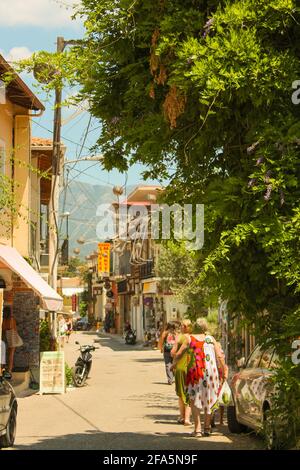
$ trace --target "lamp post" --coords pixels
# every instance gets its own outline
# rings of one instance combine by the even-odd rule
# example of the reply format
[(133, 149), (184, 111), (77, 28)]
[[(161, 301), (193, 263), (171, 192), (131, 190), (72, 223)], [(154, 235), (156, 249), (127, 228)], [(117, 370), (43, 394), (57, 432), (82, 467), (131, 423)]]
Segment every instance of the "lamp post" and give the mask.
[[(61, 137), (62, 115), (61, 111), (62, 99), (62, 84), (56, 86), (55, 93), (54, 119), (53, 126), (53, 143), (52, 166), (51, 192), (49, 208), (49, 225), (50, 229), (49, 234), (49, 250), (50, 284), (56, 291), (57, 285), (57, 277), (58, 261), (59, 243), (58, 224), (57, 215), (58, 211), (59, 189), (58, 183), (63, 165), (61, 161)], [(59, 36), (57, 39), (57, 53), (62, 54), (65, 48), (69, 45), (75, 45), (83, 42), (80, 40), (65, 40), (64, 37)], [(50, 82), (57, 71), (53, 69), (52, 76), (49, 78)], [(83, 161), (91, 161), (87, 156)]]
[(63, 242), (61, 249), (61, 261), (63, 265), (69, 265), (69, 220), (70, 212), (66, 212), (60, 215), (61, 216), (59, 217), (66, 218), (66, 236)]

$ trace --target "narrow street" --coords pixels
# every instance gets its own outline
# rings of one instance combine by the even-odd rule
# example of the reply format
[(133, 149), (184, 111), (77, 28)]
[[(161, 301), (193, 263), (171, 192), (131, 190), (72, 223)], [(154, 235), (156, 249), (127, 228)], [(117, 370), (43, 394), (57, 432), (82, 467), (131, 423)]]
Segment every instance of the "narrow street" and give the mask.
[(195, 439), (188, 435), (193, 430), (176, 424), (177, 415), (177, 403), (174, 388), (165, 383), (164, 366), (160, 352), (143, 348), (139, 346), (126, 346), (118, 339), (103, 336), (99, 337), (93, 333), (74, 333), (65, 349), (67, 363), (72, 366), (78, 354), (75, 340), (89, 344), (96, 340), (100, 348), (93, 355), (94, 360), (91, 377), (85, 387), (71, 390), (64, 395), (34, 395), (19, 399), (18, 427), (15, 445), (15, 450), (37, 449), (41, 450), (52, 449), (74, 450), (79, 449), (110, 450), (141, 449), (208, 450), (259, 449), (263, 448), (262, 440), (254, 435), (233, 435), (229, 433), (226, 426), (219, 428), (208, 438)]

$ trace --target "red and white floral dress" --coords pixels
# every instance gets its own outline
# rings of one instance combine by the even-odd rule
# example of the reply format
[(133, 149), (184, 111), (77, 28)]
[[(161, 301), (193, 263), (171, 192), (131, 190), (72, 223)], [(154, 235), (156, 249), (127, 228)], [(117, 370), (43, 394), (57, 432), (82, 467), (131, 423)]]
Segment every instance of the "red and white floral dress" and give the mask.
[(219, 376), (216, 357), (213, 336), (207, 335), (203, 341), (196, 336), (190, 335), (190, 353), (191, 359), (188, 365), (187, 377), (186, 382), (189, 398), (193, 401), (195, 406), (208, 414), (211, 414), (213, 406), (215, 405), (218, 399), (219, 381)]

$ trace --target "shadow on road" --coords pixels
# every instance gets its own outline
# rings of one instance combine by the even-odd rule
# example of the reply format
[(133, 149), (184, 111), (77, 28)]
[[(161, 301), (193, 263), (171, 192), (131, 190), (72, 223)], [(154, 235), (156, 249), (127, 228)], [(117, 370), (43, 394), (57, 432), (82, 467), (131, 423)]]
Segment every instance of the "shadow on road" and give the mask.
[(145, 363), (162, 362), (163, 362), (163, 358), (161, 357), (157, 357), (159, 358), (147, 358), (139, 359), (135, 359), (135, 362)]
[[(135, 351), (143, 352), (149, 348), (145, 348), (140, 344), (133, 345), (129, 345), (125, 344), (125, 340), (121, 337), (120, 336), (114, 337), (108, 336), (102, 333), (97, 333), (93, 332), (93, 333), (95, 337), (94, 342), (99, 344), (104, 347), (106, 347), (110, 349), (115, 352), (124, 351), (128, 352)], [(91, 335), (90, 334), (90, 332), (83, 332), (83, 334)]]
[(17, 441), (14, 449), (21, 450), (137, 450), (141, 449), (146, 450), (167, 450), (171, 449), (176, 450), (222, 450), (245, 449), (250, 450), (259, 448), (258, 443), (253, 440), (253, 448), (249, 442), (249, 438), (243, 440), (243, 436), (228, 435), (226, 441), (220, 442), (214, 442), (213, 437), (203, 438), (193, 438), (189, 436), (187, 432), (179, 432), (159, 433), (153, 434), (125, 432), (121, 433), (96, 431), (88, 431), (84, 433), (69, 434), (57, 437), (47, 436), (38, 436), (38, 442), (28, 445), (18, 445)]

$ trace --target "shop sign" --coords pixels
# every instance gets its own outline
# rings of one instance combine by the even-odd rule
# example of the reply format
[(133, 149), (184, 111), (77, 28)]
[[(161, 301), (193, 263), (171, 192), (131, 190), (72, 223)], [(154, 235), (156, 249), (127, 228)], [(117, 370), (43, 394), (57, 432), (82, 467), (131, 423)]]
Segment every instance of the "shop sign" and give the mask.
[(110, 243), (99, 243), (98, 246), (98, 276), (102, 276), (103, 277), (107, 276), (108, 277), (110, 273)]
[(72, 296), (72, 311), (75, 312), (77, 311), (77, 296), (78, 295), (74, 294)]
[(97, 296), (102, 295), (102, 287), (93, 287), (93, 295)]
[(143, 285), (143, 293), (157, 293), (157, 283), (154, 281), (150, 282), (145, 282)]
[(51, 351), (47, 352), (41, 352), (40, 371), (40, 394), (61, 394), (65, 393), (65, 359), (63, 351)]

